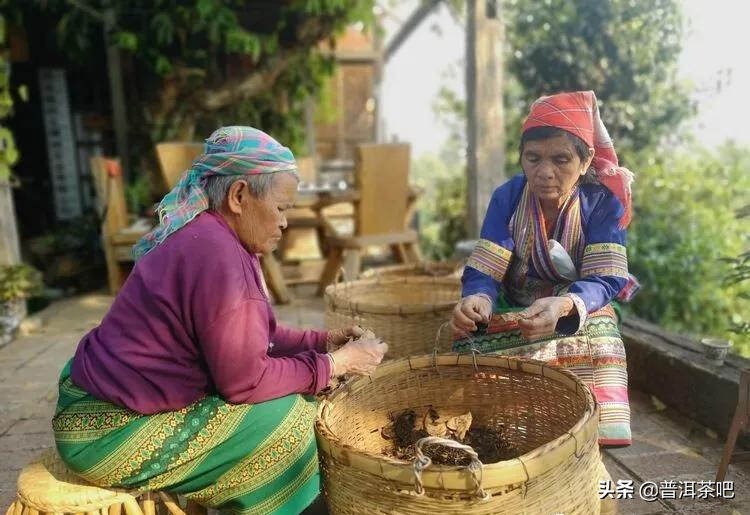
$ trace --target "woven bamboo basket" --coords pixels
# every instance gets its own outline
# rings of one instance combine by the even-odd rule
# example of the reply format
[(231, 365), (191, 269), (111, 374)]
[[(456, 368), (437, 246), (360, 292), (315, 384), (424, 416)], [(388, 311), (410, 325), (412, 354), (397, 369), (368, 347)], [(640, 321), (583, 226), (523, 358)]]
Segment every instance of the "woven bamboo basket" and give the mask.
[(394, 265), (372, 268), (366, 270), (360, 274), (360, 279), (381, 278), (412, 277), (453, 277), (460, 278), (464, 267), (464, 263), (459, 261), (442, 261), (438, 262), (424, 262)]
[[(326, 308), (325, 315), (325, 328), (331, 330), (358, 324), (371, 330), (390, 346), (386, 359), (391, 359), (430, 352), (434, 343), (434, 337), (441, 325), (450, 318), (451, 312), (461, 296), (461, 284), (459, 279), (448, 277), (402, 277), (368, 279), (334, 284), (327, 287), (325, 291)], [(446, 345), (450, 338), (450, 331), (443, 331), (442, 344)]]
[[(601, 462), (597, 440), (598, 407), (588, 388), (572, 373), (535, 361), (492, 355), (440, 354), (406, 358), (382, 364), (371, 377), (362, 377), (347, 381), (320, 404), (315, 426), (324, 483), (324, 493), (330, 512), (335, 515), (375, 513), (434, 514), (599, 514), (598, 481), (606, 472)], [(470, 410), (475, 424), (498, 428), (503, 423), (507, 437), (521, 454), (518, 458), (491, 464), (472, 463), (469, 467), (427, 466), (387, 457), (382, 450), (391, 444), (382, 438), (380, 429), (389, 423), (389, 414), (429, 406), (440, 409)]]

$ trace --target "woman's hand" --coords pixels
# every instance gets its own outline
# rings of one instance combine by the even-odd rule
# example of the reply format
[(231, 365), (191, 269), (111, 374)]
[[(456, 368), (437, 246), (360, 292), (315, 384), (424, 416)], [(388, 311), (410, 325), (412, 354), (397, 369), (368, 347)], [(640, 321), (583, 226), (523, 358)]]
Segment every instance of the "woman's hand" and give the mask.
[(519, 320), (519, 327), (524, 338), (528, 340), (532, 340), (546, 337), (554, 334), (559, 318), (572, 314), (575, 310), (573, 301), (567, 297), (546, 297), (537, 300), (530, 306), (521, 312), (522, 319)]
[(388, 349), (388, 345), (376, 338), (365, 337), (347, 343), (339, 349), (333, 352), (329, 353), (333, 359), (334, 367), (333, 376), (337, 376), (349, 373), (364, 375), (372, 374), (380, 363)]
[(348, 327), (329, 331), (326, 341), (327, 348), (332, 350), (340, 347), (345, 344), (351, 339), (355, 339), (360, 337), (364, 334), (364, 330), (358, 325)]
[(471, 295), (461, 299), (455, 307), (453, 311), (451, 322), (452, 327), (455, 332), (462, 334), (473, 332), (477, 330), (476, 322), (481, 322), (488, 323), (491, 315), (492, 308), (492, 304), (489, 298), (483, 295)]

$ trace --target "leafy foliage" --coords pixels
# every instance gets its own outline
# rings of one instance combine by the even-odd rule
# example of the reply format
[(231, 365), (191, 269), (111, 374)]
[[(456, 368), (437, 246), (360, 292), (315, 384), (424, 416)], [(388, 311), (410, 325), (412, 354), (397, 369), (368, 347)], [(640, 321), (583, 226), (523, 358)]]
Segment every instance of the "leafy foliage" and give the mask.
[(30, 266), (25, 264), (12, 265), (0, 266), (0, 302), (5, 302), (28, 298), (39, 293), (43, 285), (41, 279), (41, 273), (37, 270)]
[[(86, 3), (99, 12), (110, 6), (116, 21), (115, 40), (126, 55), (132, 57), (130, 78), (137, 82), (138, 97), (132, 104), (140, 108), (130, 114), (133, 127), (143, 127), (144, 147), (163, 140), (194, 139), (196, 134), (207, 134), (218, 126), (233, 123), (256, 124), (299, 152), (304, 143), (304, 107), (306, 100), (317, 95), (325, 79), (333, 70), (333, 61), (319, 50), (319, 43), (331, 39), (352, 22), (372, 23), (372, 0), (294, 0), (286, 2), (231, 0), (90, 0)], [(36, 0), (61, 17), (58, 26), (61, 44), (70, 56), (85, 58), (88, 50), (100, 40), (101, 21), (84, 10), (71, 8), (67, 0)]]
[[(10, 84), (10, 64), (5, 52), (0, 52), (0, 183), (7, 181), (11, 178), (11, 168), (18, 160), (19, 156), (12, 132), (1, 122), (12, 115), (14, 102)], [(3, 50), (7, 44), (7, 15), (5, 11), (8, 9), (7, 0), (0, 1), (0, 46)], [(25, 87), (18, 92), (21, 98), (25, 98)]]
[[(502, 15), (505, 27), (503, 96), (506, 142), (506, 176), (514, 175), (518, 167), (518, 145), (521, 125), (531, 102), (540, 96), (563, 91), (592, 90), (596, 92), (603, 118), (620, 154), (624, 155), (654, 147), (665, 139), (676, 140), (687, 135), (681, 131), (681, 122), (695, 114), (695, 106), (689, 99), (690, 85), (679, 80), (676, 73), (684, 33), (684, 20), (678, 0), (655, 0), (651, 2), (628, 0), (545, 0), (538, 2), (502, 0)], [(437, 110), (451, 127), (465, 119), (465, 104), (451, 91), (443, 88)], [(462, 13), (462, 0), (452, 0), (452, 13)]]
[[(742, 297), (740, 287), (725, 279), (731, 271), (726, 264), (726, 258), (739, 255), (748, 248), (748, 233), (736, 213), (750, 194), (750, 177), (747, 172), (750, 161), (750, 151), (728, 144), (713, 153), (695, 148), (689, 155), (670, 153), (646, 158), (637, 166), (638, 176), (634, 193), (636, 218), (629, 232), (628, 250), (630, 270), (642, 281), (644, 287), (635, 299), (632, 308), (635, 313), (673, 329), (727, 336), (731, 318), (741, 325), (747, 310), (747, 300)], [(744, 353), (750, 353), (750, 339), (743, 339), (738, 346)]]
[[(506, 39), (507, 44), (506, 63), (510, 76), (520, 85), (516, 98), (508, 98), (507, 111), (524, 116), (530, 102), (539, 96), (560, 91), (594, 90), (601, 102), (602, 116), (619, 149), (642, 149), (658, 143), (663, 137), (675, 134), (681, 122), (695, 111), (688, 98), (689, 88), (676, 79), (677, 63), (681, 49), (684, 22), (678, 0), (656, 0), (645, 2), (630, 0), (546, 0), (538, 2), (505, 1)], [(520, 125), (510, 119), (509, 140), (519, 133)]]
[[(724, 279), (724, 286), (736, 286), (739, 290), (738, 297), (744, 300), (746, 304), (750, 304), (750, 270), (750, 250), (747, 250), (735, 257), (724, 259), (730, 268)], [(730, 331), (739, 335), (750, 342), (750, 319), (744, 317), (738, 313), (732, 315)], [(740, 220), (750, 218), (750, 204), (738, 209), (737, 216)], [(750, 246), (750, 232), (747, 231), (747, 225), (745, 222), (745, 247)]]
[(418, 206), (420, 229), (420, 245), (425, 254), (431, 259), (438, 260), (452, 258), (456, 242), (466, 238), (466, 229), (464, 221), (465, 211), (465, 178), (461, 171), (461, 163), (454, 158), (444, 155), (442, 159), (435, 156), (423, 156), (414, 161), (411, 173), (414, 181), (423, 191)]

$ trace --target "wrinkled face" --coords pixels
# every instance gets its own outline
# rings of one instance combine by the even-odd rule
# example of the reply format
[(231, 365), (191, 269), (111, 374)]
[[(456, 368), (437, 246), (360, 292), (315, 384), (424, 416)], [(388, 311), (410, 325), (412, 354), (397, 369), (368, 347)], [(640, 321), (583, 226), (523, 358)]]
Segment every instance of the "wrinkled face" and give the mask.
[(238, 202), (241, 208), (236, 219), (235, 229), (242, 244), (251, 253), (269, 253), (276, 248), (282, 236), (282, 232), (287, 226), (286, 211), (294, 205), (297, 192), (297, 179), (290, 174), (282, 173), (274, 178), (270, 189), (264, 197), (258, 198), (251, 195), (246, 184), (242, 186), (245, 194), (241, 196)]
[(589, 149), (591, 154), (586, 161), (582, 161), (579, 157), (572, 142), (562, 135), (543, 140), (525, 142), (521, 159), (521, 164), (532, 192), (541, 200), (551, 201), (564, 199), (572, 190), (579, 179), (587, 170), (593, 156), (593, 149)]

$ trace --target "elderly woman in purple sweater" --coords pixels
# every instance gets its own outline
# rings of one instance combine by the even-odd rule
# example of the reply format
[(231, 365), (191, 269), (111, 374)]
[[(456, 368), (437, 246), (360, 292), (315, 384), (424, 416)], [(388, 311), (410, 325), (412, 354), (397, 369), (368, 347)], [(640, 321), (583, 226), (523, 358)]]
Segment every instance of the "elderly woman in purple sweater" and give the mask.
[(206, 142), (205, 149), (159, 206), (160, 225), (135, 245), (136, 266), (100, 325), (82, 339), (74, 356), (61, 373), (58, 405), (53, 425), (58, 452), (71, 469), (95, 485), (170, 491), (209, 507), (255, 513), (301, 513), (319, 493), (319, 471), (313, 429), (316, 406), (312, 396), (327, 386), (332, 377), (346, 373), (370, 374), (381, 361), (388, 345), (366, 337), (346, 344), (350, 337), (362, 336), (359, 327), (330, 332), (295, 329), (278, 324), (271, 309), (256, 254), (272, 251), (286, 226), (285, 211), (293, 206), (297, 185), (296, 164), (291, 152), (266, 134), (251, 127), (232, 127), (216, 130)]

